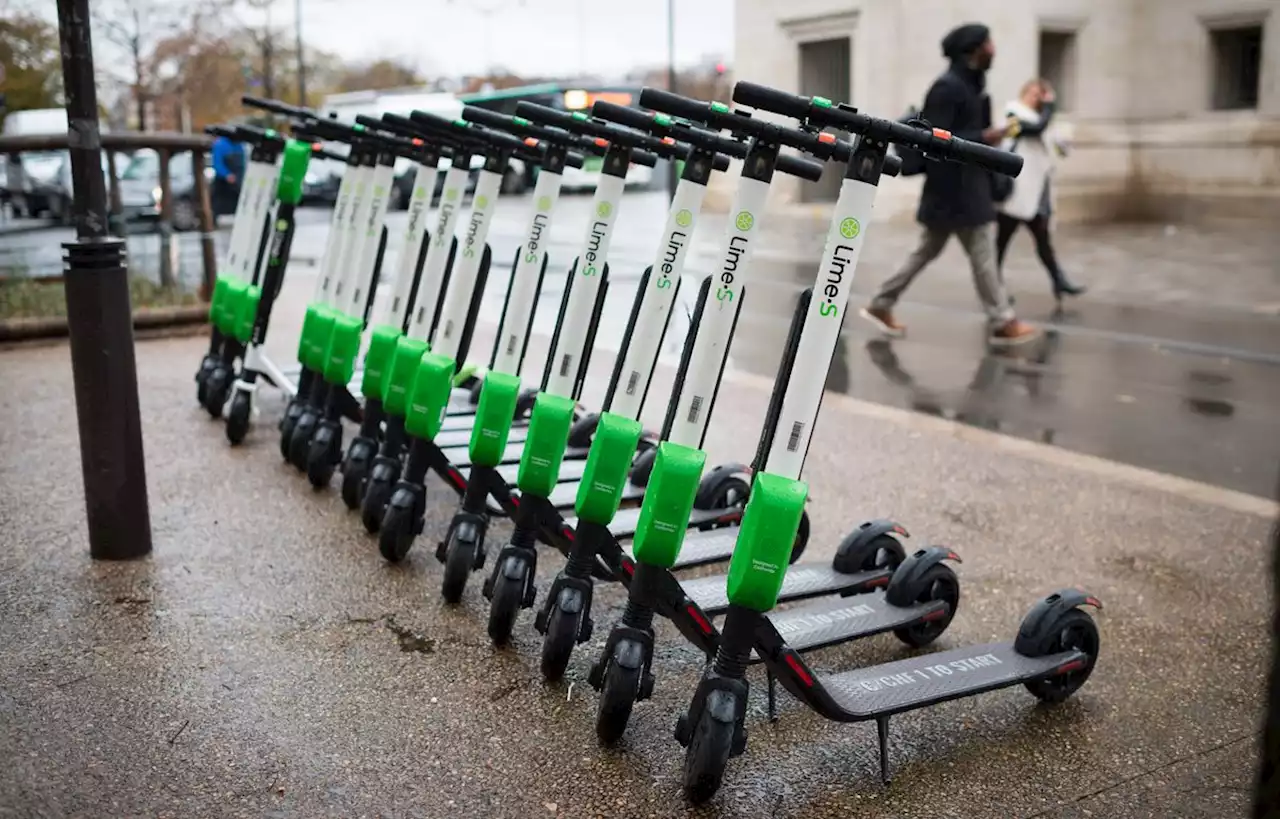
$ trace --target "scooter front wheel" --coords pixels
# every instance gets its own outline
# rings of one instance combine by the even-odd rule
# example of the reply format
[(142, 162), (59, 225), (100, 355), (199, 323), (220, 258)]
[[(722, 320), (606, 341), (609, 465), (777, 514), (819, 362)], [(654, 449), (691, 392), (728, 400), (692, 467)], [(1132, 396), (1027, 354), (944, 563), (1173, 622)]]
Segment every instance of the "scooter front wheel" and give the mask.
[(596, 717), (596, 730), (599, 741), (604, 745), (611, 745), (617, 742), (624, 733), (639, 693), (642, 668), (627, 668), (616, 662), (609, 662), (604, 678)]
[(307, 465), (307, 458), (311, 443), (318, 424), (318, 417), (312, 412), (304, 411), (294, 425), (290, 435), (287, 460), (300, 471), (306, 471)]
[(506, 565), (498, 568), (493, 586), (488, 625), (488, 633), (495, 646), (502, 646), (508, 644), (521, 608), (524, 591), (524, 579), (514, 579), (507, 576)]
[(373, 534), (377, 533), (381, 526), (388, 507), (388, 502), (393, 491), (393, 487), (390, 475), (384, 474), (380, 468), (375, 467), (370, 476), (364, 488), (364, 493), (361, 503), (361, 516), (362, 522), (368, 533)]
[(686, 750), (683, 774), (683, 784), (685, 793), (690, 802), (696, 805), (705, 803), (713, 797), (721, 785), (731, 754), (734, 730), (734, 724), (714, 719), (709, 708), (704, 710), (692, 734), (691, 740)]
[(380, 527), (379, 540), (380, 553), (389, 562), (398, 563), (407, 555), (412, 546), (415, 535), (412, 503), (405, 505), (396, 503), (393, 495), (392, 502), (388, 505)]
[(231, 400), (226, 419), (226, 434), (229, 442), (233, 445), (239, 445), (246, 437), (249, 426), (252, 407), (250, 393), (238, 389)]
[(460, 602), (475, 559), (477, 544), (474, 539), (462, 537), (459, 532), (460, 527), (456, 527), (450, 532), (445, 551), (445, 565), (441, 588), (442, 596), (447, 603), (454, 604)]
[(310, 483), (317, 489), (327, 488), (332, 480), (336, 465), (333, 458), (334, 439), (332, 431), (328, 426), (322, 425), (317, 430), (311, 441), (306, 458), (306, 470)]
[(231, 386), (231, 372), (223, 366), (217, 366), (205, 381), (205, 396), (204, 405), (206, 410), (213, 419), (221, 418), (227, 398), (227, 393)]
[(549, 682), (555, 682), (563, 678), (576, 642), (578, 627), (577, 616), (564, 611), (561, 607), (553, 603), (542, 645), (540, 666), (544, 679)]

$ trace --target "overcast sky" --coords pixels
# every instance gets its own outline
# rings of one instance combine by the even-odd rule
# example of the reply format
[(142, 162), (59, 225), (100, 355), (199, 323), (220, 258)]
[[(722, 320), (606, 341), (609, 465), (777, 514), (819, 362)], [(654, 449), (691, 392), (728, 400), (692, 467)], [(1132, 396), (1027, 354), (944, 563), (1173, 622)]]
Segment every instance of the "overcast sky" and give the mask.
[[(595, 0), (341, 0), (301, 0), (304, 44), (329, 51), (351, 60), (369, 60), (385, 56), (405, 57), (427, 74), (455, 75), (484, 72), (487, 60), (519, 73), (565, 75), (580, 73), (614, 74), (639, 65), (665, 64), (667, 56), (667, 0)], [(689, 64), (707, 54), (731, 57), (733, 0), (674, 0), (676, 62)], [(292, 27), (296, 0), (275, 0), (271, 10), (272, 23)], [(246, 22), (260, 22), (264, 16), (241, 5), (236, 15)], [(55, 20), (52, 1), (33, 4)], [(108, 47), (95, 42), (95, 52)], [(103, 7), (93, 0), (90, 9)]]

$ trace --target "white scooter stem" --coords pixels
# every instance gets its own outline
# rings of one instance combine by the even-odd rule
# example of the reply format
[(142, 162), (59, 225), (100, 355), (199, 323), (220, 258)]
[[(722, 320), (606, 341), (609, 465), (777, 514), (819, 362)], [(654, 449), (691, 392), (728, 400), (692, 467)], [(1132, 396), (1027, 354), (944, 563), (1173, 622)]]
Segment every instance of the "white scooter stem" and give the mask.
[(337, 306), (339, 310), (352, 317), (364, 317), (367, 299), (377, 272), (377, 257), (394, 174), (393, 165), (379, 163), (374, 168), (366, 216), (355, 239), (359, 251), (356, 257), (356, 273), (347, 292), (345, 304), (340, 301)]
[(719, 254), (721, 261), (713, 270), (711, 284), (695, 334), (694, 342), (679, 395), (675, 414), (668, 440), (686, 447), (698, 448), (702, 446), (712, 401), (724, 367), (747, 271), (753, 255), (770, 185), (755, 179), (740, 177)]
[(408, 221), (398, 262), (398, 266), (390, 297), (381, 323), (387, 326), (402, 327), (411, 307), (409, 301), (415, 277), (431, 199), (439, 171), (438, 164), (433, 163), (429, 166), (420, 164), (416, 165), (413, 185), (408, 207)]
[(687, 253), (706, 191), (706, 186), (687, 179), (680, 179), (670, 206), (661, 244), (654, 259), (619, 373), (619, 384), (606, 411), (635, 420), (639, 417), (647, 387), (657, 362), (661, 344), (675, 301), (677, 291), (687, 258)]
[(346, 294), (352, 285), (357, 274), (356, 261), (360, 248), (358, 239), (361, 229), (367, 221), (372, 203), (371, 190), (374, 167), (363, 164), (352, 169), (357, 176), (353, 183), (353, 194), (347, 220), (341, 227), (338, 252), (335, 263), (333, 288), (330, 293), (330, 303), (335, 309), (346, 303)]
[(431, 351), (456, 360), (465, 331), (465, 325), (472, 301), (492, 219), (502, 182), (502, 174), (485, 169), (480, 171), (473, 198), (473, 204), (465, 235), (461, 240), (438, 325), (431, 343)]
[(273, 166), (271, 162), (249, 160), (246, 167), (237, 203), (228, 245), (227, 255), (222, 268), (230, 274), (238, 276), (242, 275), (242, 258), (244, 254), (250, 226), (251, 212), (254, 207), (253, 201), (258, 187), (262, 182), (263, 175), (271, 173)]
[(834, 211), (812, 296), (802, 325), (800, 338), (770, 447), (762, 468), (773, 474), (797, 480), (802, 471), (828, 372), (833, 357), (851, 292), (855, 270), (872, 213), (877, 186), (857, 179), (844, 178)]
[(568, 299), (555, 349), (548, 361), (549, 372), (544, 392), (566, 398), (573, 398), (581, 361), (586, 353), (585, 348), (607, 258), (625, 181), (623, 177), (601, 174), (591, 207), (591, 218), (573, 269)]
[(453, 163), (445, 175), (435, 230), (431, 238), (413, 309), (413, 318), (407, 336), (420, 341), (429, 340), (433, 318), (442, 295), (441, 288), (469, 173), (469, 156), (462, 166)]
[(258, 253), (265, 234), (269, 234), (271, 229), (268, 218), (276, 198), (276, 187), (282, 160), (278, 157), (275, 162), (269, 165), (264, 163), (263, 173), (251, 194), (249, 202), (249, 220), (244, 235), (244, 243), (239, 259), (239, 275), (246, 280), (253, 280), (257, 275)]
[(355, 188), (359, 178), (359, 166), (348, 165), (345, 170), (341, 179), (333, 213), (331, 219), (312, 302), (326, 306), (332, 304), (332, 294), (337, 276), (338, 261), (345, 235), (345, 227), (350, 218), (351, 207)]
[(543, 168), (538, 175), (533, 194), (533, 210), (525, 240), (522, 244), (512, 277), (503, 328), (504, 332), (494, 359), (492, 370), (500, 373), (516, 375), (520, 365), (521, 355), (536, 301), (538, 284), (546, 257), (546, 246), (551, 230), (553, 213), (561, 190), (563, 175)]

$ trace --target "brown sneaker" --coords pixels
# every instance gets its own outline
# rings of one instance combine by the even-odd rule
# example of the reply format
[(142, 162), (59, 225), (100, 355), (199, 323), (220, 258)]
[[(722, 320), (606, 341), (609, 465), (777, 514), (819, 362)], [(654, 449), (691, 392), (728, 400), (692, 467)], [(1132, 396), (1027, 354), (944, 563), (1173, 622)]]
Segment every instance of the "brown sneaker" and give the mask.
[(878, 327), (884, 334), (894, 337), (905, 337), (906, 326), (895, 320), (890, 310), (872, 307), (867, 307), (860, 310), (860, 315)]
[(1014, 345), (1024, 343), (1039, 337), (1041, 333), (1040, 329), (1015, 318), (992, 330), (989, 337), (990, 342), (995, 345)]

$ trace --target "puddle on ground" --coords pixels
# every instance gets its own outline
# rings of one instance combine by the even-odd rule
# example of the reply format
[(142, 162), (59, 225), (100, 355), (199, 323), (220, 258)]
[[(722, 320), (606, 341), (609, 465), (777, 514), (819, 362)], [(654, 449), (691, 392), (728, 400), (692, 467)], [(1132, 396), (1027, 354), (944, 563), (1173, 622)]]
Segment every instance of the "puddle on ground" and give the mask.
[(388, 618), (386, 625), (387, 629), (393, 632), (397, 637), (401, 652), (414, 653), (433, 654), (436, 646), (436, 641), (418, 633), (407, 627), (398, 625), (393, 619)]

